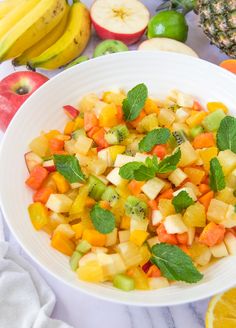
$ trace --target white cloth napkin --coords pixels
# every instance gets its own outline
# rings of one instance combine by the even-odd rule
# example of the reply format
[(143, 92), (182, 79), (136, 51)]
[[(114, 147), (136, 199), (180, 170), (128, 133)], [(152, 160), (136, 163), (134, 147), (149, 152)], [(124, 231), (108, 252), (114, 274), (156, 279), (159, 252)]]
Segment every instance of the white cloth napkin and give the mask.
[(0, 327), (3, 328), (73, 328), (72, 327), (60, 321), (49, 318), (55, 306), (55, 296), (49, 287), (34, 268), (12, 248), (9, 243), (5, 241), (4, 236), (2, 219), (0, 211)]

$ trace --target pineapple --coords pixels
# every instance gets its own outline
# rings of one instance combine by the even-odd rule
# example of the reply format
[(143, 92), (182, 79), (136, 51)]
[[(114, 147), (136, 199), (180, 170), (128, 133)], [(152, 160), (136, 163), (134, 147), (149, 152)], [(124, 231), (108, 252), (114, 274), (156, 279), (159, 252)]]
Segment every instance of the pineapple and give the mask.
[(170, 0), (166, 1), (158, 8), (159, 10), (166, 9), (177, 9), (181, 11), (185, 14), (194, 9), (199, 15), (200, 21), (200, 25), (212, 44), (216, 46), (220, 49), (226, 54), (231, 57), (236, 58), (236, 25), (235, 21), (236, 9), (236, 4), (235, 0), (227, 0), (229, 1), (221, 0)]

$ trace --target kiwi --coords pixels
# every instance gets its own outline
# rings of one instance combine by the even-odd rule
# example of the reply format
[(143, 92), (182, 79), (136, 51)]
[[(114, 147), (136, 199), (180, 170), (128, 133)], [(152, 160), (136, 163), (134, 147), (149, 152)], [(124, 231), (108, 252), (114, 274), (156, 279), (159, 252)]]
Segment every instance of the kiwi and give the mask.
[(112, 128), (106, 133), (105, 138), (108, 143), (112, 145), (118, 144), (125, 140), (128, 136), (129, 135), (129, 131), (125, 125), (119, 125), (117, 126)]
[(119, 198), (119, 194), (116, 191), (114, 187), (110, 186), (108, 187), (107, 187), (101, 198), (101, 199), (109, 202), (112, 207), (116, 202), (117, 202)]
[(92, 175), (91, 175), (88, 180), (89, 190), (89, 196), (95, 200), (98, 201), (100, 200), (102, 196), (106, 189), (106, 185), (99, 179), (96, 177)]
[(89, 60), (89, 57), (85, 55), (84, 55), (82, 56), (81, 56), (75, 59), (71, 62), (65, 66), (65, 69), (67, 69), (83, 62)]
[(109, 39), (111, 40), (106, 40), (98, 44), (94, 51), (93, 57), (98, 57), (104, 55), (110, 54), (118, 52), (128, 51), (128, 47), (122, 42), (117, 40), (113, 40)]
[(183, 143), (188, 140), (188, 139), (184, 131), (182, 130), (178, 130), (180, 131), (176, 131), (172, 132), (173, 135), (176, 141), (177, 145), (181, 145)]
[(125, 209), (126, 215), (131, 217), (131, 218), (139, 220), (141, 219), (145, 219), (145, 218), (147, 214), (147, 205), (145, 202), (134, 196), (128, 196), (125, 203)]
[(79, 136), (84, 135), (82, 136), (86, 136), (85, 130), (83, 128), (75, 130), (72, 134), (72, 139), (77, 140)]

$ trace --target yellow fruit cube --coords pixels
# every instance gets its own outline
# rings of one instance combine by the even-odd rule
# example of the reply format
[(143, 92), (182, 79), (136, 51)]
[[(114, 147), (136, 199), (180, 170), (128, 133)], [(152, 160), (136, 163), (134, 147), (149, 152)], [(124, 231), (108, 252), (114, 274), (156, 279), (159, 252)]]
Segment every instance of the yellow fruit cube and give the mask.
[(170, 127), (173, 123), (175, 120), (175, 116), (174, 112), (170, 109), (167, 109), (161, 108), (158, 117), (159, 125), (161, 126)]
[(148, 232), (141, 230), (133, 230), (130, 235), (130, 241), (137, 245), (137, 246), (141, 246), (145, 241), (148, 235)]
[(191, 116), (188, 118), (187, 118), (186, 122), (189, 126), (190, 128), (195, 126), (201, 124), (201, 123), (205, 117), (206, 117), (207, 113), (203, 111), (192, 111)]
[(183, 167), (190, 165), (197, 161), (198, 157), (198, 156), (195, 150), (192, 146), (190, 142), (189, 141), (185, 141), (185, 142), (181, 144), (179, 148), (180, 148), (181, 152), (181, 158), (179, 163), (178, 166)]
[(148, 98), (145, 103), (144, 109), (147, 114), (157, 113), (157, 114), (159, 113), (159, 109), (155, 101), (149, 98)]
[(106, 235), (101, 233), (94, 229), (85, 229), (83, 232), (82, 240), (86, 240), (93, 246), (99, 246), (101, 247), (105, 245), (106, 241)]
[(158, 205), (160, 211), (164, 218), (170, 215), (175, 214), (175, 209), (173, 205), (171, 200), (165, 199), (160, 199), (159, 203), (159, 207)]
[(126, 216), (123, 216), (121, 220), (120, 227), (120, 229), (126, 230), (130, 229), (130, 221), (131, 221), (130, 217)]
[(151, 256), (151, 254), (147, 245), (145, 244), (141, 246), (140, 249), (140, 253), (142, 257), (142, 262), (140, 264), (141, 266), (145, 264), (147, 262), (148, 262)]
[(114, 163), (118, 154), (121, 154), (125, 152), (126, 147), (121, 145), (116, 145), (108, 147), (111, 158), (111, 159)]
[(213, 112), (220, 109), (224, 111), (225, 115), (226, 114), (228, 113), (228, 109), (226, 105), (220, 102), (210, 102), (208, 103), (207, 104), (207, 108), (209, 112)]
[(226, 187), (226, 188), (222, 190), (217, 193), (215, 198), (219, 200), (228, 204), (235, 205), (236, 203), (236, 197), (234, 195), (234, 190), (230, 188)]
[(185, 173), (193, 184), (198, 185), (199, 185), (204, 178), (205, 176), (205, 172), (203, 170), (195, 168), (188, 167), (184, 168), (184, 170)]
[(80, 266), (77, 270), (78, 278), (84, 281), (90, 282), (97, 283), (104, 281), (104, 276), (102, 267), (98, 262), (97, 260), (94, 260), (90, 261), (83, 266)]
[(49, 147), (49, 143), (47, 138), (43, 135), (38, 137), (34, 139), (33, 139), (29, 146), (30, 150), (37, 154), (38, 156), (43, 157), (48, 156), (50, 154)]
[(72, 121), (68, 121), (70, 122), (67, 122), (64, 128), (64, 134), (66, 135), (70, 135), (75, 129), (75, 123)]
[(140, 265), (141, 261), (142, 263), (143, 258), (140, 252), (140, 247), (137, 246), (137, 245), (130, 241), (122, 243), (121, 243), (117, 245), (117, 249), (124, 261), (126, 266), (128, 268)]
[(41, 229), (49, 223), (49, 220), (48, 211), (44, 204), (43, 204), (39, 202), (32, 203), (34, 204), (29, 205), (28, 210), (31, 221), (33, 225), (36, 230), (40, 230)]
[(102, 99), (105, 102), (109, 104), (113, 104), (112, 103), (119, 106), (122, 106), (123, 101), (126, 97), (123, 93), (119, 92), (119, 93), (108, 91), (106, 92), (104, 92)]
[(147, 276), (146, 275), (141, 268), (136, 267), (136, 268), (131, 269), (129, 272), (130, 276), (134, 279), (135, 283), (135, 288), (139, 290), (147, 290), (149, 289), (149, 285)]
[(110, 104), (106, 106), (102, 109), (102, 110), (99, 116), (99, 125), (102, 127), (113, 127), (119, 124), (117, 116), (117, 109), (115, 105), (114, 104)]
[(72, 229), (75, 233), (75, 237), (76, 239), (80, 239), (82, 236), (84, 228), (81, 222), (76, 224), (75, 224), (71, 226)]
[(88, 111), (92, 111), (95, 106), (95, 105), (99, 100), (98, 96), (96, 94), (92, 93), (85, 95), (81, 100), (79, 106), (80, 111), (84, 112)]
[(224, 202), (221, 201), (214, 198), (213, 198), (210, 203), (207, 213), (207, 219), (216, 223), (220, 223), (226, 219), (226, 215), (229, 208), (229, 205)]
[(197, 203), (194, 204), (188, 207), (185, 212), (183, 216), (183, 220), (187, 227), (205, 227), (206, 223), (206, 216), (205, 207), (201, 204), (197, 202)]
[(84, 126), (84, 119), (79, 116), (74, 120), (74, 129), (76, 130), (80, 128), (83, 128)]
[(193, 242), (193, 243), (189, 249), (192, 259), (199, 265), (203, 266), (208, 264), (210, 261), (211, 257), (211, 253), (210, 249), (206, 246), (197, 242)]
[(56, 172), (52, 175), (52, 179), (55, 181), (58, 192), (64, 194), (62, 193), (66, 193), (70, 188), (70, 186), (66, 179), (58, 172)]
[(236, 166), (236, 154), (231, 151), (232, 150), (226, 149), (228, 150), (220, 151), (218, 155), (218, 159), (222, 167), (223, 171), (226, 176), (232, 172)]
[(208, 148), (200, 149), (198, 152), (198, 153), (200, 157), (203, 162), (204, 169), (207, 171), (209, 171), (210, 167), (210, 160), (218, 155), (218, 151), (217, 147), (210, 147)]

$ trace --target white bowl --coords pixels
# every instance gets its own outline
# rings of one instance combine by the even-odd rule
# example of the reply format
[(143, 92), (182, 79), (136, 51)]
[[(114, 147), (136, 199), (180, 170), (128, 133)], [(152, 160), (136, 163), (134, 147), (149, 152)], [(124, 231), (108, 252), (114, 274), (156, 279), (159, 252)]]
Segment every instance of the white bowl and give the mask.
[(63, 127), (66, 120), (61, 106), (68, 104), (75, 105), (82, 96), (90, 92), (100, 92), (118, 87), (128, 89), (143, 81), (148, 87), (150, 95), (164, 98), (170, 89), (176, 88), (193, 95), (204, 104), (209, 101), (221, 101), (227, 105), (234, 115), (236, 102), (236, 78), (230, 73), (214, 65), (199, 59), (173, 53), (155, 52), (127, 52), (101, 57), (84, 63), (65, 71), (46, 83), (28, 99), (16, 115), (5, 135), (0, 156), (0, 193), (2, 209), (8, 225), (23, 248), (35, 261), (56, 278), (76, 289), (107, 300), (127, 304), (147, 306), (156, 306), (171, 305), (194, 301), (210, 296), (236, 284), (236, 257), (229, 257), (221, 260), (206, 270), (203, 280), (196, 284), (177, 283), (170, 287), (154, 291), (134, 291), (127, 293), (103, 284), (91, 284), (80, 281), (71, 270), (68, 264), (68, 258), (51, 248), (48, 235), (42, 232), (36, 232), (32, 226), (27, 213), (27, 207), (32, 198), (32, 193), (25, 187), (24, 182), (28, 174), (24, 160), (24, 154), (27, 150), (28, 143), (42, 131)]

